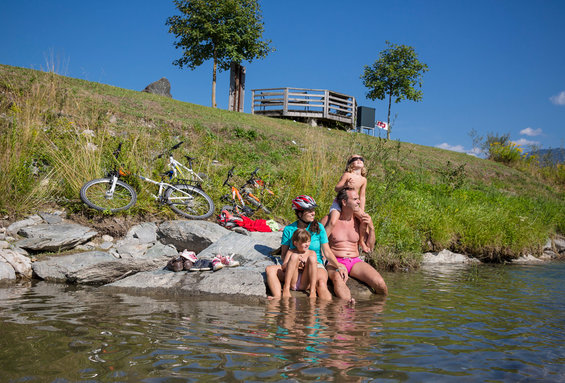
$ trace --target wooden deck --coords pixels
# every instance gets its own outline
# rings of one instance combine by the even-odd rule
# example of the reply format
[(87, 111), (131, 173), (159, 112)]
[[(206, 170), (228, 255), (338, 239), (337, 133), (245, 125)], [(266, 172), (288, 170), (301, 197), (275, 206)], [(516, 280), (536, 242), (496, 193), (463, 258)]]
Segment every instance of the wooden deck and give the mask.
[(258, 89), (252, 90), (252, 114), (256, 114), (274, 117), (284, 117), (335, 121), (347, 124), (354, 128), (356, 119), (356, 101), (354, 97), (327, 90), (296, 88), (270, 88), (268, 89)]

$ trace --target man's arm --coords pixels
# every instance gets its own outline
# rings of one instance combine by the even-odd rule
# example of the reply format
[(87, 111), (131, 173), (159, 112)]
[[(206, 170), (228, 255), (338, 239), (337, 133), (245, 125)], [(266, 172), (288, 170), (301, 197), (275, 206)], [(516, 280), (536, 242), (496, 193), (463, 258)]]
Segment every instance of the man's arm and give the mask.
[(373, 250), (376, 242), (376, 238), (375, 234), (374, 225), (372, 220), (369, 214), (365, 213), (362, 219), (362, 223), (366, 225), (367, 229), (365, 233), (360, 233), (360, 235), (364, 235), (365, 237), (365, 243), (369, 248), (369, 249)]
[[(328, 261), (328, 266), (330, 266), (334, 267), (341, 276), (343, 278), (344, 282), (347, 282), (348, 276), (347, 270), (346, 270), (345, 266), (344, 266), (338, 262), (330, 247), (328, 243), (325, 243), (321, 245), (321, 251), (322, 249), (324, 255)], [(327, 270), (330, 271), (330, 269)]]

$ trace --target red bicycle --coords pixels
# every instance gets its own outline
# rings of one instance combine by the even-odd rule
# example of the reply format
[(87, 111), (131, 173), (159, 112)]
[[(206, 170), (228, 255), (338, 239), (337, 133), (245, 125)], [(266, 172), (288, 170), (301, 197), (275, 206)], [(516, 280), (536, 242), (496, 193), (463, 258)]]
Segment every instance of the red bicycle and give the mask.
[(231, 189), (231, 193), (226, 194), (221, 197), (222, 201), (229, 203), (229, 205), (222, 207), (222, 210), (226, 210), (235, 214), (251, 217), (259, 208), (268, 214), (272, 212), (264, 205), (259, 197), (253, 193), (256, 190), (260, 190), (262, 194), (266, 193), (270, 195), (275, 195), (271, 190), (267, 188), (265, 182), (260, 178), (257, 175), (259, 168), (256, 168), (251, 174), (249, 179), (239, 188), (230, 183), (235, 167), (232, 167), (229, 171), (223, 185), (228, 187)]

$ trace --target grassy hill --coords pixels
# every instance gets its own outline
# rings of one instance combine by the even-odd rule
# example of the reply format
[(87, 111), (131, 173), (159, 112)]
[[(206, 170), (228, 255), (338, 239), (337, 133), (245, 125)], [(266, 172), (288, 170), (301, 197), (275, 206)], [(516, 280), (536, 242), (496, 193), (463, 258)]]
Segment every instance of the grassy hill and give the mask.
[[(222, 185), (228, 169), (236, 165), (236, 175), (242, 180), (257, 167), (276, 195), (267, 202), (280, 222), (289, 222), (295, 219), (289, 201), (298, 194), (311, 194), (320, 204), (319, 218), (327, 212), (334, 197), (333, 189), (342, 173), (347, 156), (354, 153), (363, 154), (369, 172), (366, 211), (370, 213), (375, 223), (377, 239), (374, 261), (383, 267), (404, 266), (416, 264), (420, 253), (445, 248), (474, 255), (485, 260), (500, 261), (528, 253), (539, 254), (548, 236), (565, 232), (565, 209), (563, 182), (528, 168), (520, 169), (454, 152), (412, 144), (385, 140), (360, 134), (200, 106), (149, 94), (27, 69), (0, 65), (0, 211), (13, 218), (53, 204), (63, 206), (72, 214), (94, 219), (100, 215), (84, 207), (78, 196), (80, 187), (85, 181), (102, 176), (110, 164), (111, 154), (119, 142), (124, 142), (122, 161), (128, 169), (156, 179), (166, 165), (162, 160), (152, 161), (158, 153), (182, 140), (186, 142), (179, 150), (177, 158), (187, 153), (196, 158), (195, 169), (209, 176), (205, 188), (218, 206), (220, 196), (228, 191)], [(119, 216), (128, 219), (154, 219), (175, 218), (170, 210), (157, 204), (150, 196), (152, 185), (135, 181), (140, 199), (134, 208)]]

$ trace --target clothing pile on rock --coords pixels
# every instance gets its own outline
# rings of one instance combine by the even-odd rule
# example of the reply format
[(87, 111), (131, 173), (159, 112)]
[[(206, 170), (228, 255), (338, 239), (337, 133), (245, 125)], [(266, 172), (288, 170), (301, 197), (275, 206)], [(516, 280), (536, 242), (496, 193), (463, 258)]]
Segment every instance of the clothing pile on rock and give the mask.
[(204, 259), (199, 259), (194, 252), (185, 249), (179, 256), (168, 261), (166, 269), (174, 272), (187, 271), (195, 272), (196, 271), (217, 271), (225, 267), (235, 267), (241, 265), (238, 261), (233, 259), (235, 254), (231, 254), (224, 256), (218, 253), (212, 260)]
[(280, 231), (280, 226), (276, 221), (272, 220), (258, 219), (254, 220), (244, 216), (235, 216), (231, 214), (226, 210), (222, 210), (218, 217), (218, 223), (222, 226), (231, 229), (235, 227), (241, 227), (249, 231), (254, 232), (273, 232)]

